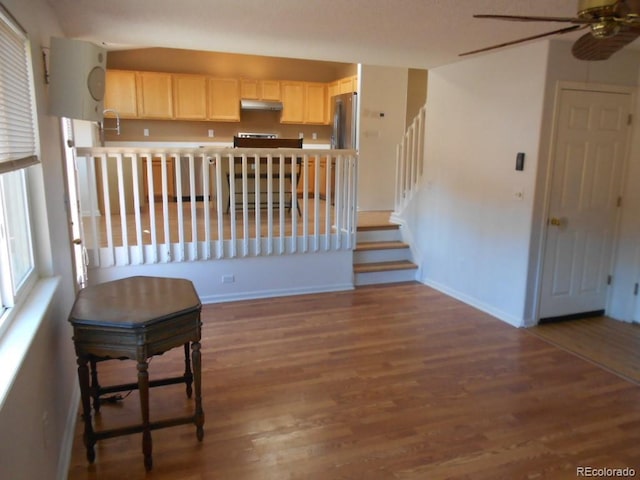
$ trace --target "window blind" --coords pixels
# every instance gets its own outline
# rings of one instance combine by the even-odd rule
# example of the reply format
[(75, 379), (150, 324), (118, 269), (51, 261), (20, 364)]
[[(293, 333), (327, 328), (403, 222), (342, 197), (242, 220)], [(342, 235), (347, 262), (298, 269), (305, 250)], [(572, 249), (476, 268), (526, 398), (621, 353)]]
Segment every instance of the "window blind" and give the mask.
[(0, 4), (0, 174), (27, 167), (38, 162), (37, 142), (32, 71), (29, 41), (25, 31), (2, 4)]

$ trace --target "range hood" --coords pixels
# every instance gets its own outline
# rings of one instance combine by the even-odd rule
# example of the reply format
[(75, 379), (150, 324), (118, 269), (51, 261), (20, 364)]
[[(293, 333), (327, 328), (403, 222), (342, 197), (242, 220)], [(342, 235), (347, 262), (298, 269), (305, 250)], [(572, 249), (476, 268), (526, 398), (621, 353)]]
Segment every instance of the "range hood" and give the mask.
[(242, 110), (260, 110), (277, 111), (281, 111), (283, 107), (282, 102), (279, 101), (261, 100), (241, 99), (240, 104)]

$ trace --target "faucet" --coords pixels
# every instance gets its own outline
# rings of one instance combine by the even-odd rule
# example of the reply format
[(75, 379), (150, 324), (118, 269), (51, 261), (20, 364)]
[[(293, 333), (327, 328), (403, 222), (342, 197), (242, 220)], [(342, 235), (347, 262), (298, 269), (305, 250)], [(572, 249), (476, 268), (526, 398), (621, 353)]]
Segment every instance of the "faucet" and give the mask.
[(114, 113), (116, 120), (116, 124), (115, 128), (106, 128), (104, 125), (104, 120), (101, 122), (99, 122), (100, 140), (101, 146), (105, 146), (105, 131), (115, 131), (116, 135), (120, 135), (120, 118), (119, 114), (116, 110), (112, 109), (104, 109), (103, 112), (103, 117), (107, 113)]

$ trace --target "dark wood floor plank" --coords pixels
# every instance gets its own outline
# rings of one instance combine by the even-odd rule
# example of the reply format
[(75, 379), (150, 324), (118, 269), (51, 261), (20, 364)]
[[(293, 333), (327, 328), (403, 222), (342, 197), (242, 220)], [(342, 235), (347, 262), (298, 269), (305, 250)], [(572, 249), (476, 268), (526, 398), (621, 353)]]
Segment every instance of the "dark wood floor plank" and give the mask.
[[(205, 438), (199, 445), (193, 427), (183, 426), (153, 431), (154, 467), (148, 479), (219, 479), (246, 480), (319, 479), (550, 479), (575, 478), (577, 466), (640, 468), (640, 391), (638, 386), (521, 329), (517, 329), (418, 283), (364, 287), (354, 291), (204, 305), (202, 350)], [(78, 420), (69, 479), (145, 479), (139, 434), (98, 442), (96, 464), (87, 465)], [(192, 405), (178, 385), (151, 390), (152, 419), (188, 413)], [(100, 421), (105, 425), (138, 420), (137, 391), (121, 402), (103, 407)], [(100, 366), (102, 383), (128, 381), (136, 376), (134, 363), (113, 361)], [(182, 352), (169, 352), (152, 361), (149, 374), (180, 373)]]

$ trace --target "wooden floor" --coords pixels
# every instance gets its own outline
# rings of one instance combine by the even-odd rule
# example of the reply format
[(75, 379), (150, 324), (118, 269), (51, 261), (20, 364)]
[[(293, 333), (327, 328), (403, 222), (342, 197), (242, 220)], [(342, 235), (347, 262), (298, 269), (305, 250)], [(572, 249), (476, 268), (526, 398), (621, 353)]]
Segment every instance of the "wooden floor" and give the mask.
[(624, 323), (605, 317), (590, 318), (552, 323), (539, 325), (526, 331), (565, 349), (617, 374), (628, 380), (640, 385), (640, 325)]
[[(154, 470), (145, 477), (139, 433), (98, 442), (96, 463), (88, 466), (82, 444), (80, 419), (77, 426), (69, 479), (220, 479), (224, 480), (445, 479), (575, 479), (578, 467), (633, 468), (640, 472), (640, 389), (636, 385), (523, 330), (512, 327), (419, 283), (363, 287), (352, 291), (204, 305), (202, 343), (205, 421), (204, 442), (197, 443), (194, 426), (179, 426), (153, 432)], [(181, 386), (158, 387), (151, 392), (151, 419), (183, 414), (192, 408)], [(121, 425), (138, 419), (138, 397), (135, 391), (122, 402), (103, 406), (98, 425)], [(114, 361), (101, 364), (101, 384), (135, 380), (135, 363)], [(151, 377), (182, 372), (181, 348), (152, 359)]]

